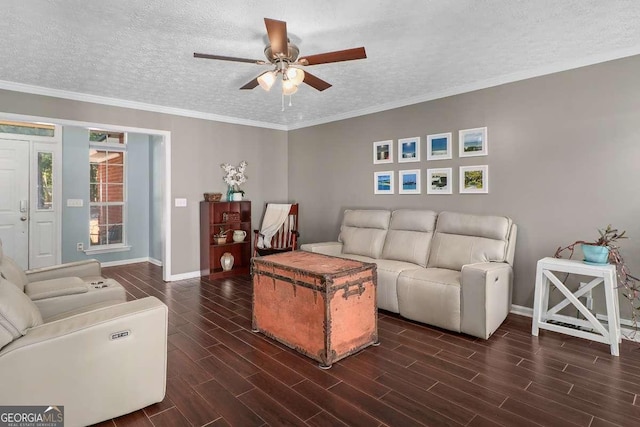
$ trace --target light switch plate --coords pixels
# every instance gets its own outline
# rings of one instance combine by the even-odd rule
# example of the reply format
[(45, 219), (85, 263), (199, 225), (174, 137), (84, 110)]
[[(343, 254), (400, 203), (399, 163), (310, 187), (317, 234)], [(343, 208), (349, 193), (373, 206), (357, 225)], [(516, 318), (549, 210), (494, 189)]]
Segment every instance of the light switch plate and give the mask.
[(83, 207), (83, 199), (67, 199), (67, 207)]
[(187, 199), (185, 198), (175, 198), (175, 207), (186, 207), (187, 205)]

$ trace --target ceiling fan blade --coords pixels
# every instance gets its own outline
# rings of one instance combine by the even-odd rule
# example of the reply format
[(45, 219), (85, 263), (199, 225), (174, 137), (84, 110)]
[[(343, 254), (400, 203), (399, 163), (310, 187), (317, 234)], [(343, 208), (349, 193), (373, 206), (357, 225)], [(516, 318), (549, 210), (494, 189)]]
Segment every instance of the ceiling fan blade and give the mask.
[(281, 54), (286, 57), (288, 54), (288, 40), (286, 22), (267, 18), (264, 19), (272, 51), (274, 55), (278, 56)]
[(360, 47), (338, 51), (330, 52), (308, 56), (299, 59), (298, 63), (302, 65), (313, 65), (329, 63), (362, 59), (366, 59), (366, 52), (364, 47)]
[(242, 90), (249, 90), (253, 89), (259, 85), (259, 83), (257, 77), (250, 81), (240, 88)]
[(217, 55), (209, 54), (198, 53), (194, 53), (194, 58), (198, 58), (211, 59), (228, 61), (237, 62), (252, 63), (260, 65), (265, 65), (267, 61), (244, 58), (233, 57)]
[(306, 71), (305, 70), (305, 74), (303, 82), (311, 86), (319, 91), (323, 91), (326, 89), (330, 88), (332, 85), (325, 81), (313, 75)]

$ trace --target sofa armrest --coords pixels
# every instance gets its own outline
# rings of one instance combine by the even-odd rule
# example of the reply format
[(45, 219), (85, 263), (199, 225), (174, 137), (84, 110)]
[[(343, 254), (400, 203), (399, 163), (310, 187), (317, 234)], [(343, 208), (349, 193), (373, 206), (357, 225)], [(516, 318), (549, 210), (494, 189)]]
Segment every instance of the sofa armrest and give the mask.
[(300, 248), (301, 250), (311, 252), (334, 256), (340, 255), (342, 252), (343, 244), (340, 242), (320, 242), (318, 243), (309, 243), (301, 245)]
[(82, 293), (87, 293), (90, 286), (78, 277), (64, 277), (66, 278), (52, 279), (41, 281), (36, 281), (27, 283), (24, 290), (28, 297), (33, 301), (63, 296), (74, 295)]
[(44, 324), (28, 330), (27, 334), (4, 347), (0, 353), (0, 378), (12, 387), (0, 387), (0, 401), (12, 405), (24, 405), (36, 402), (54, 402), (65, 407), (65, 416), (68, 425), (89, 425), (130, 412), (160, 401), (164, 398), (166, 378), (167, 334), (168, 308), (153, 296), (91, 311)]
[(101, 267), (100, 262), (94, 259), (79, 261), (52, 266), (39, 268), (25, 271), (29, 282), (40, 281), (66, 277), (80, 277), (101, 276)]
[(511, 289), (513, 277), (512, 267), (507, 263), (491, 262), (463, 265), (461, 276), (461, 332), (486, 339), (499, 327), (509, 313), (511, 304)]

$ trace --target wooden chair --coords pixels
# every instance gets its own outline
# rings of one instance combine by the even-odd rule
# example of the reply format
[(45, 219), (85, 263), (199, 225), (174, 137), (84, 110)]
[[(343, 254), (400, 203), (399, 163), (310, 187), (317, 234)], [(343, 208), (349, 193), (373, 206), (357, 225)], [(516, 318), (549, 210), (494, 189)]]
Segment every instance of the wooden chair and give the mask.
[(258, 242), (260, 237), (264, 237), (260, 232), (260, 230), (254, 230), (254, 247), (253, 256), (262, 256), (289, 251), (297, 250), (297, 241), (299, 236), (298, 227), (298, 215), (299, 209), (298, 204), (292, 204), (286, 220), (270, 241), (270, 248), (258, 248)]

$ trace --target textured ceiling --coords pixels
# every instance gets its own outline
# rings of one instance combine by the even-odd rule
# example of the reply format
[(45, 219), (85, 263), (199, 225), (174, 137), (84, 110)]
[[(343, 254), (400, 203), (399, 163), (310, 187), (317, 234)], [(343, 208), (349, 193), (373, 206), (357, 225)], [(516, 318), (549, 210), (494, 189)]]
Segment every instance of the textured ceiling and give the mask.
[[(440, 96), (640, 53), (640, 1), (564, 0), (429, 0), (374, 1), (370, 0), (281, 1), (145, 0), (2, 0), (0, 59), (0, 87), (37, 91), (38, 87), (65, 91), (77, 98), (77, 93), (145, 104), (183, 110), (185, 114), (247, 122), (284, 129), (289, 129), (422, 101)], [(281, 111), (281, 98), (277, 90), (266, 93), (260, 88), (243, 92), (237, 88), (271, 67), (193, 58), (193, 51), (260, 59), (267, 40), (263, 17), (287, 21), (290, 40), (298, 45), (302, 56), (365, 45), (368, 56), (365, 60), (313, 66), (307, 69), (334, 86), (321, 93), (304, 84), (293, 98), (293, 106)]]

